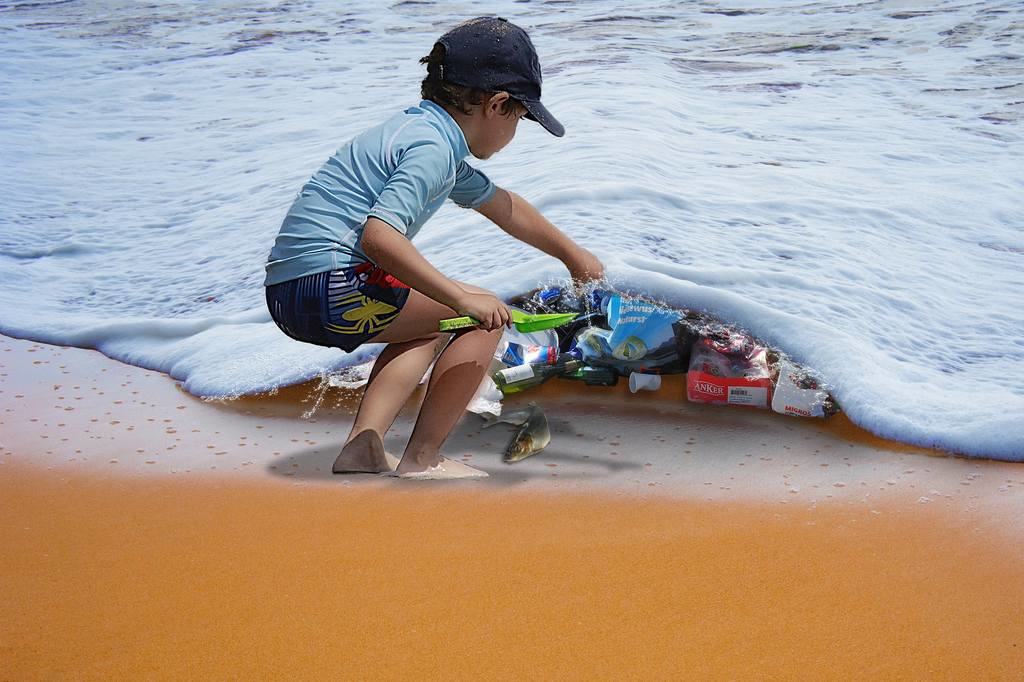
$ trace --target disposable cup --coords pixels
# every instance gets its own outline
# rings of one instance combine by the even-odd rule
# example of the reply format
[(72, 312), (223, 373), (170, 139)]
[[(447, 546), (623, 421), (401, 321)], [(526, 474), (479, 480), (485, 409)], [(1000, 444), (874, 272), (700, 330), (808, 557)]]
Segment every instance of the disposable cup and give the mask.
[(660, 375), (639, 373), (634, 372), (630, 374), (628, 383), (630, 392), (635, 393), (641, 390), (647, 390), (654, 391), (659, 389), (661, 385), (661, 379)]

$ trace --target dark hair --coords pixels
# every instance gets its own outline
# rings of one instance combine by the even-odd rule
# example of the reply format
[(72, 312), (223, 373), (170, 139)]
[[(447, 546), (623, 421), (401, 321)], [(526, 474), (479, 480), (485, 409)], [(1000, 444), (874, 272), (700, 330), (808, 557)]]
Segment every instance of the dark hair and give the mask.
[[(443, 106), (448, 105), (465, 114), (471, 114), (470, 105), (480, 105), (496, 93), (482, 89), (459, 85), (443, 80), (443, 62), (445, 55), (445, 46), (436, 42), (429, 55), (418, 60), (427, 67), (427, 75), (421, 83), (421, 97)], [(512, 116), (526, 108), (520, 103), (511, 97), (502, 105), (502, 115)]]

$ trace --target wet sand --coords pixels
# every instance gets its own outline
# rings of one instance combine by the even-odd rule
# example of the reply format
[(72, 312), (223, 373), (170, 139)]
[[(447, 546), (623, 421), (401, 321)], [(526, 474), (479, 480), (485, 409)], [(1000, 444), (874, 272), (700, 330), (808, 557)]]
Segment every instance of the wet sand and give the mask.
[[(479, 428), (480, 418), (467, 414), (445, 451), (492, 472), (484, 482), (406, 484), (371, 476), (332, 476), (328, 473), (359, 393), (330, 390), (312, 419), (300, 418), (319, 394), (315, 384), (228, 403), (204, 402), (183, 393), (165, 376), (112, 362), (96, 353), (0, 338), (0, 679), (150, 677), (662, 677), (846, 678), (850, 677), (1015, 678), (1024, 666), (1023, 466), (953, 458), (872, 438), (841, 420), (829, 423), (676, 402), (671, 393), (639, 395), (552, 382), (510, 404), (538, 400), (552, 420), (553, 442), (543, 454), (511, 467), (501, 464), (499, 453), (512, 427)], [(414, 396), (386, 444), (400, 450), (420, 396)]]

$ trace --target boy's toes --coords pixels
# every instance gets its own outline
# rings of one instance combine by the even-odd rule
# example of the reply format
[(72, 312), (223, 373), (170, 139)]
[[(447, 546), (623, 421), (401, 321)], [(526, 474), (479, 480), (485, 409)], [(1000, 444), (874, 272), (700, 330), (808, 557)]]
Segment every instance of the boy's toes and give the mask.
[(420, 471), (397, 471), (392, 474), (398, 478), (416, 480), (436, 480), (482, 478), (488, 477), (487, 472), (480, 470), (458, 461), (442, 457), (441, 461), (436, 465)]

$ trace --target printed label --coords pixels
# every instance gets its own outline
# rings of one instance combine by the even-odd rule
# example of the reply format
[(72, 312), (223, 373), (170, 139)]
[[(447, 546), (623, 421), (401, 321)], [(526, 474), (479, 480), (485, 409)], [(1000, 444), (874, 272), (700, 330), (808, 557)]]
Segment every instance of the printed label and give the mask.
[(723, 397), (725, 393), (724, 387), (718, 385), (710, 382), (702, 381), (698, 381), (693, 384), (693, 389), (695, 392), (717, 397)]
[(777, 412), (793, 416), (808, 417), (825, 417), (824, 406), (828, 396), (827, 392), (819, 388), (801, 387), (815, 385), (815, 380), (804, 372), (797, 371), (796, 366), (784, 361), (780, 368), (780, 378), (773, 395), (772, 408)]
[(732, 404), (747, 405), (758, 405), (767, 406), (768, 402), (768, 389), (756, 387), (736, 387), (730, 386), (728, 389), (728, 395), (727, 402)]
[(529, 379), (534, 377), (534, 373), (533, 368), (529, 365), (520, 365), (520, 366), (508, 368), (500, 371), (501, 375), (507, 383), (512, 383), (523, 380)]
[(509, 343), (501, 358), (502, 362), (508, 365), (515, 366), (520, 364), (523, 362), (522, 353), (522, 348), (517, 344)]

